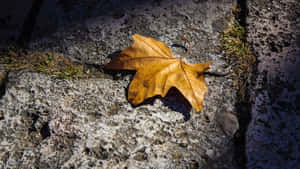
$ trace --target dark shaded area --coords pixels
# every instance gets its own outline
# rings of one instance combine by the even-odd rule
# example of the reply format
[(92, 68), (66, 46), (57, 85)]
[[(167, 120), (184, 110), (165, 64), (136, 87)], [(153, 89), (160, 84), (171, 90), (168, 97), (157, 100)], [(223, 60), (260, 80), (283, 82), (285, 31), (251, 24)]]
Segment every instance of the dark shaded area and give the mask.
[[(230, 158), (227, 154), (231, 153), (232, 150), (228, 149), (225, 153), (216, 158), (213, 159), (208, 156), (204, 157), (205, 158), (207, 162), (201, 169), (221, 169), (215, 166), (219, 163), (226, 164), (229, 166), (233, 166), (232, 165), (236, 167), (238, 167), (238, 169), (244, 169), (239, 167), (241, 167), (239, 164), (238, 166), (235, 164), (228, 164), (229, 161), (233, 161), (234, 163), (235, 159), (234, 160), (228, 159)], [(224, 169), (232, 169), (227, 167), (225, 168), (221, 168)]]
[(116, 51), (112, 53), (109, 55), (107, 56), (111, 59), (112, 59), (121, 53), (121, 50), (117, 50), (119, 51)]
[[(190, 112), (192, 107), (191, 106), (187, 100), (184, 97), (176, 88), (172, 87), (168, 92), (166, 96), (163, 98), (160, 96), (156, 96), (146, 99), (145, 101), (138, 105), (135, 105), (131, 104), (132, 107), (138, 107), (142, 105), (146, 105), (149, 104), (153, 105), (156, 98), (157, 99), (162, 99), (163, 104), (172, 110), (180, 113), (184, 116), (184, 120), (186, 121), (190, 119)], [(135, 74), (136, 71), (128, 71), (124, 70), (120, 71), (116, 70), (106, 70), (106, 73), (108, 73), (112, 75), (113, 77), (113, 79), (117, 80), (122, 78), (127, 75), (131, 74)], [(128, 98), (128, 94), (129, 88), (130, 83), (126, 89), (125, 88), (126, 98)], [(134, 75), (130, 77), (130, 82), (132, 81), (134, 77)]]
[(250, 97), (248, 91), (246, 96), (246, 100), (245, 102), (239, 103), (236, 106), (237, 111), (238, 115), (239, 129), (236, 133), (234, 137), (234, 141), (235, 147), (234, 153), (237, 165), (242, 169), (246, 169), (247, 162), (246, 147), (246, 132), (251, 119), (251, 103), (246, 101), (250, 101)]
[(46, 138), (51, 136), (49, 125), (48, 121), (47, 123), (43, 124), (42, 129), (41, 127), (40, 133), (42, 137), (42, 139), (46, 139)]
[[(184, 116), (184, 120), (187, 121), (190, 119), (190, 112), (192, 108), (188, 101), (185, 98), (176, 88), (172, 87), (168, 92), (166, 96), (163, 98), (160, 96), (155, 96), (147, 99), (140, 104), (136, 105), (131, 104), (132, 107), (138, 107), (142, 105), (146, 105), (148, 104), (153, 105), (155, 100), (157, 99), (161, 99), (161, 100), (165, 106), (166, 106), (172, 110), (180, 113)], [(125, 89), (126, 97), (127, 99), (128, 97), (129, 86)], [(132, 76), (130, 81), (132, 81), (132, 80), (134, 76)], [(131, 73), (127, 71), (126, 71), (124, 72), (127, 73)], [(130, 72), (132, 73), (132, 71)]]
[(32, 132), (38, 131), (37, 130), (35, 126), (36, 123), (39, 117), (38, 115), (39, 113), (38, 111), (35, 115), (35, 113), (31, 113), (27, 112), (28, 113), (24, 113), (27, 115), (31, 118), (32, 122), (28, 132), (29, 132), (29, 134)]
[[(236, 133), (234, 137), (234, 145), (235, 143), (234, 155), (237, 165), (240, 169), (246, 169), (247, 167), (246, 143), (246, 132), (251, 119), (251, 108), (249, 88), (246, 91), (244, 99), (240, 102), (237, 102), (236, 106), (237, 114), (239, 125), (239, 129)], [(246, 36), (244, 37), (247, 37), (247, 29), (246, 20), (248, 12), (247, 0), (237, 0), (237, 6), (240, 11), (234, 15), (237, 15), (235, 16), (241, 26), (245, 28), (246, 32)], [(239, 98), (243, 97), (238, 95), (237, 97)], [(248, 39), (244, 39), (245, 42)], [(255, 66), (254, 64), (253, 67)]]
[(0, 99), (3, 99), (1, 98), (5, 95), (6, 85), (6, 84), (8, 80), (8, 73), (4, 73), (4, 76), (2, 80), (1, 78), (0, 85)]
[(248, 1), (246, 0), (237, 0), (237, 7), (241, 10), (237, 13), (237, 17), (239, 21), (239, 24), (245, 28), (246, 29), (247, 29), (246, 24), (246, 20), (248, 13), (248, 6), (247, 8)]
[(187, 52), (187, 48), (185, 46), (178, 44), (172, 44), (171, 47), (176, 47), (181, 48), (186, 52)]
[[(53, 1), (53, 2), (45, 0), (33, 0), (32, 5), (29, 12), (23, 14), (27, 15), (24, 23), (21, 23), (22, 25), (19, 36), (14, 39), (0, 39), (0, 42), (4, 41), (4, 46), (12, 45), (16, 45), (22, 47), (27, 47), (32, 40), (38, 40), (43, 38), (48, 37), (62, 27), (67, 32), (73, 28), (74, 23), (83, 23), (87, 20), (91, 18), (95, 18), (101, 16), (111, 16), (115, 19), (121, 18), (126, 15), (126, 10), (132, 10), (136, 9), (140, 5), (146, 5), (151, 4), (150, 8), (154, 6), (159, 6), (162, 0), (158, 0), (146, 1), (128, 0), (126, 1), (116, 0), (58, 0), (57, 2)], [(38, 18), (42, 12), (44, 4), (51, 4), (47, 10), (53, 11), (57, 11), (58, 8), (63, 10), (64, 14), (58, 16), (56, 12), (53, 12), (54, 16), (51, 17), (55, 18), (55, 23), (50, 22), (45, 25), (38, 25)], [(0, 24), (7, 24), (13, 17), (9, 15), (5, 16), (0, 16)], [(47, 21), (47, 19), (51, 20), (52, 18), (45, 18), (50, 16), (43, 16)], [(2, 2), (1, 5), (6, 6), (5, 2)], [(17, 5), (23, 5), (22, 4), (15, 4)]]
[[(258, 61), (257, 65), (254, 65), (254, 75), (257, 77), (252, 77), (251, 98), (254, 102), (251, 112), (253, 116), (247, 132), (247, 143), (246, 148), (248, 157), (247, 168), (299, 168), (299, 140), (297, 140), (299, 131), (299, 111), (296, 107), (299, 102), (296, 95), (299, 91), (299, 59), (299, 49), (297, 45), (297, 35), (299, 38), (299, 30), (296, 25), (299, 25), (299, 11), (299, 1), (264, 1), (254, 0), (247, 3), (250, 9), (247, 18), (247, 26), (248, 34), (247, 39), (252, 45), (253, 51)], [(266, 11), (263, 9), (271, 9)], [(287, 16), (286, 18), (281, 16)]]
[(39, 12), (44, 0), (34, 0), (32, 7), (26, 19), (24, 24), (23, 25), (21, 33), (18, 40), (17, 41), (18, 45), (23, 46), (25, 47), (29, 42), (35, 26), (37, 15), (38, 17)]
[(180, 91), (173, 87), (168, 91), (168, 92), (166, 96), (162, 100), (164, 104), (164, 105), (173, 110), (180, 113), (184, 116), (184, 120), (187, 121), (190, 119), (190, 112), (192, 108), (192, 107), (188, 101), (180, 92)]

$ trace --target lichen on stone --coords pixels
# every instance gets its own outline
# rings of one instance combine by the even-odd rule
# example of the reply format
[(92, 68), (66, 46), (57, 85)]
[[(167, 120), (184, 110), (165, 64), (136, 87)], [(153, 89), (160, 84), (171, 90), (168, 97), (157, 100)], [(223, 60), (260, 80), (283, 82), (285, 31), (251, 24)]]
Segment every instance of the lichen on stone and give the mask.
[(1, 50), (0, 55), (1, 55), (0, 62), (3, 66), (5, 71), (20, 70), (27, 70), (45, 73), (53, 76), (59, 78), (63, 78), (67, 79), (70, 78), (86, 78), (93, 77), (94, 75), (85, 70), (85, 65), (78, 63), (73, 62), (71, 59), (67, 58), (62, 54), (51, 52), (42, 52), (24, 49), (16, 47), (8, 47), (7, 49)]
[(256, 60), (254, 56), (251, 51), (250, 45), (246, 41), (246, 31), (244, 27), (240, 24), (236, 17), (237, 17), (239, 10), (238, 8), (232, 8), (232, 15), (228, 24), (227, 29), (223, 33), (221, 37), (221, 49), (225, 56), (227, 61), (232, 67), (233, 71), (232, 76), (234, 80), (233, 85), (238, 91), (239, 100), (244, 101), (246, 94), (247, 87), (251, 79), (251, 76), (254, 64)]

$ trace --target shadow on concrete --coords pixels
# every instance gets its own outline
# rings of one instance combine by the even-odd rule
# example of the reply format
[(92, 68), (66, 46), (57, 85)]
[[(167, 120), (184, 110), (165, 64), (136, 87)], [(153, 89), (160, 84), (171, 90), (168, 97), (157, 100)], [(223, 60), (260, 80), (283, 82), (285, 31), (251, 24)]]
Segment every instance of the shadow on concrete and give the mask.
[[(188, 101), (185, 98), (176, 88), (173, 87), (168, 91), (167, 95), (163, 98), (160, 96), (155, 96), (147, 99), (140, 104), (136, 105), (131, 104), (132, 107), (138, 107), (142, 105), (146, 105), (148, 104), (153, 105), (155, 100), (157, 99), (161, 99), (161, 100), (165, 106), (166, 106), (172, 110), (180, 113), (184, 116), (184, 120), (187, 121), (190, 119), (190, 112), (192, 108)], [(126, 98), (128, 98), (128, 96), (129, 86), (134, 77), (134, 75), (136, 71), (124, 70), (121, 71), (117, 70), (105, 70), (105, 74), (106, 73), (110, 74), (113, 78), (114, 80), (118, 80), (123, 78), (126, 76), (131, 75), (130, 78), (130, 82), (126, 89), (125, 88)]]
[[(161, 0), (144, 1), (136, 0), (129, 0), (125, 1), (119, 0), (85, 0), (79, 1), (75, 0), (60, 0), (56, 1), (48, 0), (32, 0), (32, 6), (27, 13), (15, 15), (24, 15), (26, 16), (22, 24), (21, 30), (16, 30), (19, 31), (19, 36), (16, 41), (11, 41), (11, 39), (8, 39), (9, 42), (15, 43), (23, 47), (27, 47), (29, 43), (33, 40), (37, 40), (46, 37), (50, 36), (58, 30), (62, 28), (66, 32), (72, 29), (73, 25), (83, 23), (87, 20), (92, 18), (96, 18), (100, 16), (115, 19), (121, 18), (125, 16), (127, 11), (136, 9), (138, 6), (142, 6), (146, 7), (149, 6), (149, 10), (161, 4)], [(10, 19), (10, 16), (0, 16), (1, 20)], [(5, 3), (1, 4), (5, 6)], [(27, 12), (26, 10), (21, 12)]]
[[(162, 3), (162, 0), (143, 1), (139, 0), (82, 0), (58, 0), (57, 2), (52, 0), (35, 0), (34, 4), (26, 18), (18, 41), (18, 44), (26, 47), (32, 40), (41, 39), (45, 37), (52, 36), (50, 35), (63, 27), (65, 32), (67, 32), (71, 29), (74, 24), (82, 23), (91, 18), (95, 18), (99, 16), (111, 18), (120, 18), (126, 15), (126, 11), (135, 9), (139, 5), (149, 6), (149, 11)], [(154, 100), (158, 98), (162, 100), (163, 104), (175, 111), (181, 113), (186, 121), (190, 119), (191, 106), (188, 102), (178, 90), (172, 87), (165, 98), (154, 97), (147, 100), (142, 104), (153, 104)], [(244, 165), (245, 159), (245, 135), (246, 127), (249, 122), (249, 110), (242, 110), (238, 107), (246, 107), (243, 105), (237, 105), (241, 119), (239, 120), (241, 128), (239, 134), (236, 138), (236, 144), (241, 146), (237, 148), (236, 158), (241, 159), (240, 166)], [(42, 25), (36, 20), (38, 19), (37, 15), (41, 15), (40, 20), (42, 18), (46, 19), (48, 18), (42, 15), (47, 15), (46, 11), (54, 11), (54, 21), (48, 21), (46, 25)], [(134, 73), (131, 71), (124, 71), (120, 72), (108, 71), (115, 79), (121, 78), (126, 75)], [(108, 57), (113, 57), (120, 52), (116, 51)], [(186, 48), (182, 46), (174, 44), (174, 47), (183, 47), (186, 51)], [(239, 0), (239, 2), (245, 4), (246, 1)], [(126, 90), (126, 94), (128, 97), (128, 87)], [(195, 1), (199, 3), (203, 1)], [(247, 105), (246, 108), (250, 108)], [(51, 4), (53, 5), (46, 5)]]

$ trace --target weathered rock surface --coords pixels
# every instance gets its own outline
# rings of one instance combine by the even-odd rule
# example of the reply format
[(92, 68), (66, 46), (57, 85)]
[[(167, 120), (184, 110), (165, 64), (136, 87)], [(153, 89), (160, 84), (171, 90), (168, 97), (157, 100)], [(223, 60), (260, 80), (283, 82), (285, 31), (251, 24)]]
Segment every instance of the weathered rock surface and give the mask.
[[(8, 168), (32, 166), (42, 168), (55, 168), (56, 166), (82, 168), (90, 167), (117, 168), (127, 167), (132, 168), (193, 168), (203, 167), (209, 161), (228, 153), (231, 147), (230, 135), (226, 135), (215, 121), (214, 117), (208, 121), (203, 120), (203, 114), (194, 114), (189, 121), (184, 121), (184, 117), (177, 110), (173, 111), (157, 99), (153, 104), (148, 104), (134, 108), (126, 100), (125, 90), (129, 81), (122, 83), (109, 79), (63, 80), (58, 80), (42, 74), (26, 72), (9, 73), (6, 93), (1, 100), (0, 110), (5, 115), (1, 121), (1, 147), (2, 165)], [(205, 105), (207, 114), (211, 116), (226, 110), (222, 109), (213, 110), (212, 106)], [(173, 103), (180, 104), (176, 97), (168, 97)], [(214, 164), (218, 169), (218, 163)]]
[(272, 1), (262, 0), (256, 0), (252, 1), (248, 1), (249, 15), (247, 19), (248, 27), (248, 41), (251, 42), (258, 60), (257, 70), (257, 74), (251, 94), (253, 103), (252, 114), (252, 120), (249, 126), (247, 134), (247, 144), (248, 168), (261, 168), (265, 169), (284, 168), (299, 168), (300, 162), (300, 131), (299, 127), (300, 121), (300, 111), (299, 107), (300, 99), (300, 59), (300, 3), (296, 0), (284, 1), (276, 0)]
[[(203, 111), (195, 112), (187, 102), (175, 89), (164, 99), (159, 98), (153, 99), (142, 105), (133, 108), (126, 99), (126, 91), (133, 74), (111, 74), (109, 78), (61, 80), (44, 74), (25, 71), (9, 73), (5, 82), (5, 91), (1, 97), (0, 104), (0, 135), (0, 168), (68, 168), (212, 168), (238, 168), (234, 158), (232, 137), (238, 128), (235, 106), (236, 100), (231, 78), (210, 76), (205, 77), (210, 92), (205, 97)], [(227, 22), (226, 18), (230, 15), (233, 5), (232, 1), (198, 1), (194, 0), (182, 1), (178, 0), (152, 1), (120, 1), (116, 0), (108, 1), (73, 1), (61, 0), (55, 3), (47, 0), (41, 10), (33, 36), (34, 41), (30, 42), (30, 49), (37, 50), (61, 52), (72, 59), (101, 67), (111, 59), (110, 55), (129, 46), (132, 42), (131, 35), (137, 33), (157, 39), (164, 42), (168, 45), (177, 44), (184, 45), (180, 37), (185, 34), (190, 38), (192, 45), (191, 53), (184, 60), (191, 63), (213, 61), (211, 72), (229, 72), (231, 67), (224, 62), (224, 56), (218, 51), (219, 39), (219, 34), (226, 28)], [(55, 24), (58, 29), (47, 37), (43, 26)], [(179, 48), (172, 48), (175, 56), (180, 56), (185, 52)], [(49, 6), (53, 6), (54, 10), (49, 10)]]

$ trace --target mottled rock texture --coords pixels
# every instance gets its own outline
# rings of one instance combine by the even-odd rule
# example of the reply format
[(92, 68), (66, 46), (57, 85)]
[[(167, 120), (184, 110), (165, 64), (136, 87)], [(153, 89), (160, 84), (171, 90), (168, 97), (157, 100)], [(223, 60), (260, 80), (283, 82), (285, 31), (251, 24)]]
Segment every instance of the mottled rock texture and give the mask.
[(300, 162), (300, 130), (299, 126), (300, 122), (300, 111), (299, 107), (300, 99), (300, 58), (300, 3), (296, 0), (283, 1), (277, 0), (269, 1), (263, 0), (248, 1), (249, 15), (247, 18), (248, 30), (248, 41), (252, 43), (253, 48), (258, 60), (257, 71), (257, 77), (255, 78), (253, 88), (251, 92), (253, 105), (252, 110), (252, 120), (249, 126), (247, 134), (247, 144), (248, 168), (279, 169), (284, 169), (299, 168)]
[[(160, 169), (175, 168), (238, 168), (234, 158), (233, 136), (239, 127), (237, 120), (235, 107), (236, 97), (231, 78), (224, 76), (205, 76), (209, 91), (205, 97), (203, 111), (195, 112), (188, 103), (176, 90), (172, 90), (165, 99), (156, 98), (136, 107), (129, 104), (126, 98), (126, 91), (134, 73), (107, 72), (108, 78), (62, 80), (43, 74), (24, 70), (17, 72), (9, 72), (5, 81), (5, 88), (0, 100), (0, 168), (68, 168), (156, 168)], [(234, 3), (230, 0), (199, 1), (193, 0), (163, 0), (145, 1), (131, 0), (127, 1), (115, 0), (108, 1), (96, 0), (68, 1), (70, 0), (49, 1), (45, 0), (40, 11), (29, 47), (33, 50), (60, 52), (74, 60), (101, 68), (107, 63), (115, 53), (127, 47), (132, 43), (131, 36), (136, 33), (146, 36), (150, 36), (166, 43), (169, 47), (173, 44), (186, 45), (180, 38), (184, 33), (191, 40), (192, 50), (184, 60), (191, 63), (212, 61), (211, 72), (228, 72), (232, 69), (224, 60), (224, 56), (219, 50), (219, 35), (226, 27)], [(180, 48), (172, 47), (175, 56), (181, 56), (185, 51)], [(48, 26), (54, 29), (47, 30)]]

